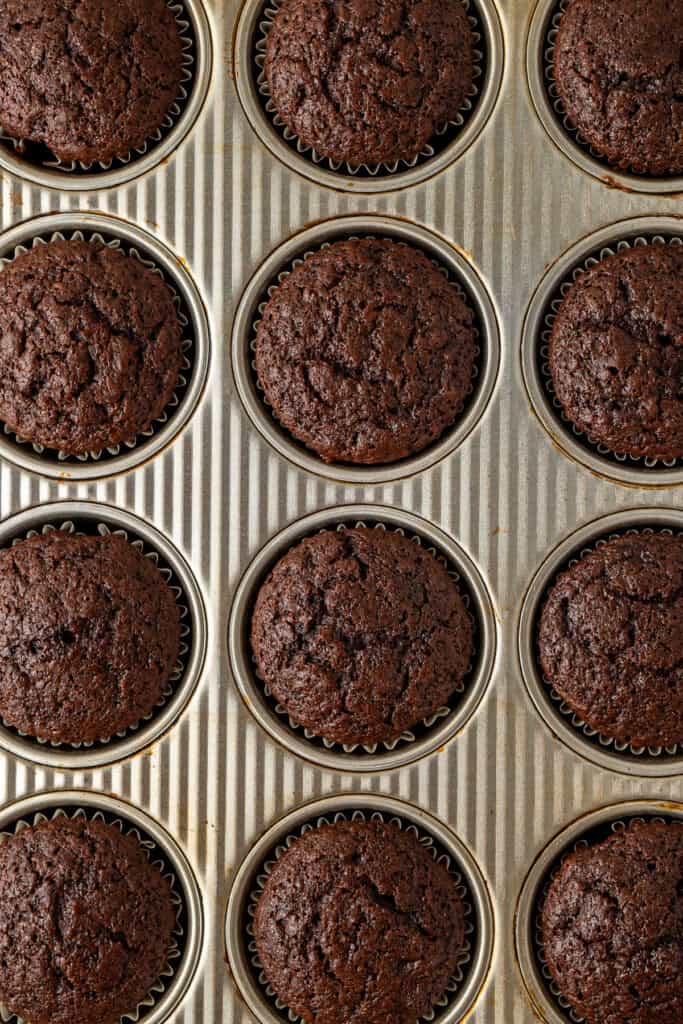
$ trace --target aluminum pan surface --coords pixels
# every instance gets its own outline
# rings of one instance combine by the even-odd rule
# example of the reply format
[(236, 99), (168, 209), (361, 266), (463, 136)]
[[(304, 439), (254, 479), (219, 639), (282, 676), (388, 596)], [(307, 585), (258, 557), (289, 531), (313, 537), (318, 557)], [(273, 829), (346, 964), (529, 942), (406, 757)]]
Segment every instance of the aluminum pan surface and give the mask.
[[(517, 613), (523, 593), (540, 562), (563, 537), (591, 518), (636, 505), (682, 506), (681, 490), (638, 491), (600, 480), (556, 451), (528, 407), (519, 366), (520, 332), (525, 307), (546, 266), (578, 238), (612, 221), (643, 215), (683, 213), (682, 198), (635, 195), (607, 187), (576, 168), (550, 141), (531, 107), (524, 69), (529, 0), (498, 2), (506, 43), (505, 77), (497, 109), (475, 146), (445, 172), (418, 187), (387, 195), (355, 196), (323, 190), (279, 165), (256, 138), (243, 115), (231, 81), (231, 47), (236, 5), (207, 0), (214, 39), (214, 69), (209, 98), (190, 137), (164, 166), (121, 189), (71, 195), (40, 189), (3, 174), (0, 193), (3, 230), (24, 218), (57, 209), (96, 209), (126, 218), (155, 234), (187, 263), (209, 310), (212, 347), (207, 390), (189, 427), (167, 451), (132, 473), (102, 483), (58, 484), (1, 465), (0, 512), (3, 517), (39, 501), (87, 497), (129, 509), (167, 533), (189, 561), (203, 591), (209, 617), (209, 650), (204, 674), (190, 705), (170, 734), (145, 753), (109, 770), (69, 773), (38, 769), (0, 754), (0, 803), (46, 788), (92, 788), (126, 797), (162, 823), (180, 842), (198, 876), (205, 900), (206, 939), (200, 969), (186, 1000), (170, 1019), (176, 1024), (246, 1024), (253, 1020), (236, 995), (223, 960), (223, 918), (233, 871), (259, 833), (306, 799), (359, 788), (407, 799), (447, 822), (472, 850), (493, 889), (497, 916), (497, 938), (492, 978), (470, 1019), (478, 1024), (525, 1024), (533, 1019), (515, 967), (512, 918), (521, 883), (540, 848), (570, 820), (603, 804), (639, 797), (683, 800), (683, 778), (639, 780), (600, 769), (562, 747), (535, 713), (519, 675), (516, 656)], [(359, 211), (406, 217), (435, 230), (470, 253), (494, 299), (502, 326), (502, 366), (493, 400), (477, 429), (454, 456), (416, 478), (383, 487), (347, 487), (323, 482), (284, 463), (249, 425), (229, 379), (232, 305), (261, 260), (288, 236), (318, 219)], [(461, 736), (443, 751), (413, 766), (365, 779), (317, 770), (278, 749), (251, 719), (230, 679), (225, 639), (231, 591), (251, 558), (265, 541), (294, 518), (328, 505), (366, 501), (408, 508), (451, 533), (475, 560), (492, 591), (502, 630), (497, 669), (485, 699)]]

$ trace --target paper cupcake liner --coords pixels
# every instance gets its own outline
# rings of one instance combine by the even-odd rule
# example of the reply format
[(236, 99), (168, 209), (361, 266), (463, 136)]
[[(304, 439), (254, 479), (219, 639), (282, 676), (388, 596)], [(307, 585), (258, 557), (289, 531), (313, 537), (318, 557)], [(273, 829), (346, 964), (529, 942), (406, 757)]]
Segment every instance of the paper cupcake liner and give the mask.
[[(89, 821), (100, 821), (117, 827), (123, 834), (134, 836), (143, 849), (149, 862), (159, 869), (171, 888), (171, 898), (176, 910), (176, 925), (173, 932), (173, 943), (168, 952), (167, 962), (158, 979), (144, 999), (132, 1011), (121, 1016), (120, 1024), (135, 1024), (144, 1019), (165, 993), (176, 973), (175, 963), (183, 957), (186, 935), (185, 920), (187, 912), (182, 894), (178, 886), (178, 880), (167, 864), (163, 851), (136, 825), (112, 814), (99, 810), (55, 806), (48, 815), (42, 812), (35, 813), (30, 821), (19, 817), (12, 829), (0, 831), (0, 843), (6, 838), (38, 823), (62, 817), (73, 819), (83, 818)], [(27, 1024), (25, 1020), (12, 1012), (0, 1001), (0, 1020), (5, 1024)]]
[(595, 160), (603, 164), (605, 168), (655, 180), (659, 178), (674, 177), (676, 175), (652, 175), (617, 161), (610, 161), (605, 155), (594, 148), (571, 123), (557, 88), (553, 67), (555, 46), (561, 22), (571, 0), (558, 0), (549, 19), (546, 33), (543, 43), (543, 81), (549, 100), (550, 106), (563, 130), (572, 140)]
[(16, 433), (0, 420), (4, 436), (19, 446), (30, 446), (36, 454), (47, 459), (56, 460), (65, 466), (96, 462), (105, 462), (117, 457), (125, 450), (132, 450), (149, 441), (170, 419), (180, 404), (194, 372), (194, 359), (196, 344), (191, 332), (191, 319), (174, 281), (164, 274), (155, 261), (134, 245), (116, 237), (105, 236), (99, 231), (74, 230), (69, 232), (55, 231), (47, 238), (37, 235), (32, 238), (30, 246), (23, 244), (16, 246), (11, 256), (0, 257), (0, 270), (31, 249), (57, 241), (72, 240), (103, 244), (113, 249), (122, 251), (162, 278), (171, 292), (182, 334), (181, 347), (182, 358), (179, 376), (171, 398), (162, 412), (153, 422), (150, 427), (131, 438), (103, 449), (98, 449), (84, 454), (74, 455), (33, 442)]
[[(461, 575), (443, 554), (433, 545), (427, 546), (418, 534), (408, 532), (401, 526), (391, 530), (410, 539), (414, 543), (423, 548), (447, 569), (448, 575), (453, 579), (470, 619), (473, 629), (474, 656), (467, 668), (463, 678), (452, 691), (450, 704), (439, 707), (436, 711), (411, 729), (403, 732), (395, 740), (369, 744), (344, 744), (327, 739), (304, 727), (291, 718), (286, 707), (274, 698), (268, 685), (258, 674), (255, 656), (251, 651), (252, 671), (262, 688), (272, 709), (280, 716), (287, 720), (289, 726), (293, 731), (302, 733), (308, 741), (330, 751), (342, 751), (346, 754), (361, 753), (372, 755), (379, 750), (393, 751), (400, 747), (413, 743), (431, 729), (435, 724), (453, 713), (466, 690), (478, 660), (478, 636), (479, 632), (477, 620), (471, 609), (473, 601), (469, 590)], [(303, 536), (296, 543), (332, 529), (342, 533), (349, 528), (349, 524), (339, 523)], [(359, 521), (354, 526), (386, 531), (388, 527), (383, 523), (370, 523)]]
[(487, 62), (481, 19), (474, 0), (460, 0), (466, 10), (472, 31), (473, 47), (473, 82), (463, 103), (453, 119), (438, 127), (433, 138), (410, 160), (402, 159), (389, 163), (352, 165), (346, 162), (334, 161), (318, 154), (313, 147), (305, 144), (285, 123), (279, 115), (270, 95), (264, 64), (268, 33), (281, 6), (287, 0), (268, 0), (260, 18), (253, 51), (253, 59), (256, 66), (256, 91), (265, 114), (286, 142), (302, 156), (334, 172), (352, 176), (369, 177), (387, 176), (412, 168), (432, 158), (454, 140), (471, 117), (479, 98), (481, 91), (479, 83), (482, 78)]
[(436, 862), (443, 863), (456, 882), (458, 893), (462, 899), (465, 916), (465, 939), (458, 958), (456, 971), (449, 980), (445, 992), (434, 1004), (433, 1009), (418, 1020), (426, 1022), (438, 1021), (441, 1012), (451, 1004), (461, 989), (466, 979), (473, 960), (473, 953), (477, 940), (477, 930), (474, 912), (475, 901), (462, 873), (450, 854), (443, 850), (431, 834), (417, 828), (415, 824), (396, 815), (388, 816), (376, 810), (369, 814), (365, 810), (357, 809), (318, 817), (300, 827), (296, 834), (290, 834), (276, 846), (269, 858), (264, 861), (255, 878), (255, 887), (249, 894), (247, 905), (247, 914), (249, 921), (246, 926), (248, 959), (255, 978), (271, 1003), (279, 1012), (282, 1018), (294, 1024), (305, 1024), (302, 1020), (279, 999), (268, 981), (257, 953), (252, 922), (257, 904), (274, 865), (285, 852), (303, 835), (316, 828), (341, 821), (376, 821), (393, 824), (402, 830), (412, 833), (430, 853)]
[(42, 746), (54, 749), (89, 750), (107, 745), (113, 740), (123, 740), (135, 732), (143, 725), (152, 720), (178, 690), (187, 671), (187, 663), (193, 641), (190, 625), (191, 619), (187, 599), (172, 570), (154, 548), (140, 537), (134, 536), (114, 523), (99, 522), (93, 524), (68, 520), (60, 524), (46, 523), (40, 531), (32, 529), (12, 540), (10, 546), (14, 546), (22, 541), (42, 534), (46, 535), (58, 530), (72, 534), (105, 536), (112, 534), (122, 537), (152, 561), (172, 590), (178, 607), (180, 620), (180, 639), (178, 655), (163, 692), (154, 709), (124, 730), (93, 742), (61, 743), (34, 736), (23, 732), (0, 718), (1, 725), (14, 735)]
[(180, 35), (183, 52), (181, 60), (181, 80), (176, 98), (169, 108), (160, 126), (141, 146), (131, 150), (122, 157), (115, 157), (105, 161), (86, 162), (78, 161), (62, 161), (53, 154), (46, 145), (25, 139), (18, 139), (4, 134), (0, 125), (0, 143), (10, 146), (18, 156), (42, 167), (68, 174), (90, 174), (94, 172), (104, 172), (124, 167), (154, 149), (172, 130), (183, 114), (193, 87), (196, 44), (194, 29), (181, 0), (166, 0), (166, 4), (173, 15)]
[(548, 993), (559, 1010), (571, 1024), (585, 1024), (585, 1019), (573, 1010), (569, 1001), (561, 992), (553, 978), (547, 963), (543, 943), (541, 923), (541, 910), (550, 886), (568, 857), (578, 850), (587, 848), (615, 833), (622, 832), (634, 822), (654, 821), (669, 824), (673, 823), (683, 828), (683, 823), (677, 818), (653, 814), (651, 815), (637, 815), (623, 819), (612, 820), (601, 826), (591, 829), (567, 849), (556, 859), (539, 888), (532, 925), (533, 935), (533, 945), (540, 976)]
[[(586, 723), (566, 702), (543, 673), (536, 645), (534, 653), (538, 672), (547, 693), (560, 714), (579, 732), (594, 744), (602, 748), (610, 748), (618, 754), (655, 758), (680, 757), (683, 752), (683, 743), (665, 747), (639, 747), (619, 741), (603, 734)], [(631, 527), (623, 530), (612, 532), (600, 538), (594, 543), (583, 547), (555, 572), (538, 603), (536, 618), (535, 639), (536, 644), (538, 620), (549, 591), (562, 573), (578, 564), (583, 558), (602, 547), (608, 542), (621, 536), (662, 534), (671, 536), (680, 532), (669, 528), (656, 529), (651, 527), (635, 528)]]
[[(465, 415), (482, 375), (482, 331), (475, 303), (462, 285), (443, 263), (433, 257), (418, 244), (401, 239), (370, 234), (344, 236), (325, 242), (313, 249), (309, 249), (289, 262), (268, 286), (257, 306), (257, 314), (251, 325), (249, 342), (250, 366), (254, 386), (261, 399), (263, 404), (291, 444), (309, 450), (307, 446), (293, 435), (290, 430), (281, 424), (271, 404), (265, 396), (263, 388), (258, 378), (255, 359), (257, 329), (261, 322), (267, 304), (282, 283), (295, 269), (320, 252), (341, 241), (357, 241), (363, 239), (386, 241), (416, 249), (425, 255), (436, 269), (442, 274), (455, 290), (473, 316), (473, 330), (475, 349), (471, 380), (463, 402), (454, 419), (431, 444), (438, 443)], [(409, 456), (396, 462), (406, 461), (414, 456)], [(338, 463), (346, 466), (352, 463)], [(392, 465), (388, 463), (380, 465)]]
[(683, 236), (668, 236), (653, 234), (621, 239), (590, 254), (579, 264), (574, 266), (570, 276), (564, 278), (547, 304), (537, 350), (537, 364), (541, 382), (550, 399), (554, 411), (565, 430), (569, 432), (591, 452), (618, 464), (630, 463), (653, 470), (679, 468), (683, 465), (683, 458), (667, 459), (643, 456), (627, 452), (617, 452), (580, 430), (565, 413), (554, 389), (549, 363), (549, 348), (552, 329), (564, 299), (575, 282), (588, 270), (598, 265), (604, 260), (627, 249), (655, 244), (683, 245)]

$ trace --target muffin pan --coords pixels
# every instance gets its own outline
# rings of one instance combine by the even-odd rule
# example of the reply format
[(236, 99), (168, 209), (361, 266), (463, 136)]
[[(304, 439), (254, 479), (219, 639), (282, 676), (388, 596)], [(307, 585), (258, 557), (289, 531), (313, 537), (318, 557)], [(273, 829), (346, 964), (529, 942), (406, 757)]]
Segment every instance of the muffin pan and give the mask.
[[(683, 181), (633, 178), (613, 171), (566, 132), (551, 105), (543, 76), (548, 24), (557, 7), (546, 0), (474, 0), (482, 34), (482, 88), (465, 124), (434, 156), (390, 173), (352, 174), (316, 163), (287, 142), (266, 115), (256, 85), (254, 53), (263, 3), (184, 0), (197, 45), (192, 93), (178, 123), (154, 149), (123, 167), (72, 173), (35, 165), (0, 144), (0, 259), (53, 233), (98, 235), (136, 250), (159, 269), (179, 295), (192, 343), (187, 387), (166, 423), (133, 448), (83, 461), (60, 459), (0, 433), (0, 542), (5, 543), (47, 523), (107, 524), (140, 538), (172, 570), (183, 590), (198, 652), (170, 703), (129, 735), (89, 748), (54, 748), (0, 729), (0, 806), (6, 823), (47, 808), (96, 806), (131, 820), (188, 867), (187, 897), (199, 930), (177, 998), (153, 1007), (157, 1024), (267, 1024), (284, 1019), (254, 978), (242, 923), (257, 870), (276, 843), (325, 815), (356, 810), (394, 814), (454, 855), (488, 932), (483, 959), (471, 962), (467, 998), (448, 1005), (448, 1024), (467, 1018), (479, 1024), (567, 1023), (564, 1014), (534, 975), (520, 974), (515, 953), (515, 905), (533, 861), (560, 830), (607, 806), (609, 822), (631, 814), (676, 814), (683, 803), (683, 764), (678, 753), (621, 752), (586, 735), (549, 700), (528, 640), (539, 598), (562, 564), (603, 535), (631, 528), (677, 529), (681, 521), (680, 467), (614, 458), (567, 429), (546, 389), (541, 350), (551, 304), (578, 267), (615, 245), (683, 236)], [(254, 320), (269, 286), (299, 258), (337, 237), (365, 234), (401, 239), (426, 251), (465, 292), (476, 313), (481, 352), (472, 398), (452, 430), (413, 461), (378, 467), (327, 466), (281, 431), (255, 387), (249, 347)], [(346, 753), (306, 737), (264, 700), (244, 643), (244, 625), (256, 584), (282, 548), (304, 534), (347, 519), (402, 528), (446, 557), (477, 618), (479, 656), (459, 705), (395, 750)]]

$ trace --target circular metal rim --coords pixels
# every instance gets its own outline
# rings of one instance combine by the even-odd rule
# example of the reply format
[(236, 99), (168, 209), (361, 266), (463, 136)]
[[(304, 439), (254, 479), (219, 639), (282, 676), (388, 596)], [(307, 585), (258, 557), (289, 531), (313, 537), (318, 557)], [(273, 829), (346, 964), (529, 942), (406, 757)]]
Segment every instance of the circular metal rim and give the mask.
[(153, 436), (139, 446), (103, 462), (61, 463), (55, 458), (38, 455), (29, 444), (21, 446), (8, 440), (0, 430), (0, 457), (26, 471), (64, 483), (99, 480), (127, 472), (146, 463), (162, 452), (180, 436), (192, 418), (204, 393), (209, 370), (210, 352), (210, 333), (206, 310), (196, 284), (186, 267), (164, 244), (136, 225), (112, 215), (73, 210), (66, 212), (42, 215), (22, 222), (0, 234), (0, 257), (12, 251), (19, 245), (25, 245), (37, 236), (62, 231), (101, 231), (140, 248), (142, 255), (149, 255), (177, 290), (190, 315), (194, 346), (194, 367), (186, 391), (167, 423), (155, 430)]
[(192, 622), (192, 644), (188, 657), (185, 675), (178, 689), (150, 720), (122, 739), (115, 739), (97, 748), (72, 749), (40, 744), (30, 739), (18, 736), (0, 722), (0, 747), (13, 756), (37, 765), (65, 771), (83, 771), (109, 766), (138, 754), (164, 737), (186, 709), (196, 690), (201, 677), (206, 657), (208, 628), (205, 606), (198, 583), (187, 561), (175, 545), (150, 524), (131, 513), (100, 502), (83, 500), (49, 502), (30, 507), (3, 520), (0, 524), (0, 547), (15, 538), (54, 520), (65, 521), (71, 518), (111, 524), (115, 528), (129, 529), (161, 555), (181, 584)]
[(432, 835), (451, 857), (465, 877), (475, 905), (479, 939), (469, 976), (458, 997), (442, 1015), (437, 1016), (434, 1024), (457, 1024), (471, 1012), (486, 986), (492, 966), (496, 925), (494, 908), (489, 886), (477, 861), (463, 841), (445, 824), (427, 812), (402, 800), (369, 793), (350, 792), (305, 803), (282, 817), (266, 830), (251, 848), (238, 868), (231, 888), (225, 915), (224, 935), (229, 967), (240, 994), (260, 1024), (282, 1024), (282, 1018), (275, 1013), (253, 980), (242, 929), (242, 910), (249, 897), (255, 875), (269, 850), (312, 818), (353, 810), (376, 811), (397, 817)]
[(144, 1018), (144, 1024), (160, 1024), (169, 1019), (184, 998), (197, 972), (204, 941), (204, 917), (201, 893), (196, 876), (186, 855), (166, 829), (144, 811), (122, 799), (93, 791), (70, 789), (43, 791), (6, 804), (0, 810), (0, 832), (14, 821), (66, 805), (72, 805), (94, 811), (100, 810), (117, 817), (148, 834), (163, 853), (182, 888), (187, 919), (187, 930), (184, 953), (178, 969), (168, 987), (155, 1005)]
[(537, 666), (534, 654), (534, 630), (538, 607), (551, 581), (572, 555), (610, 533), (640, 526), (673, 527), (683, 531), (683, 510), (670, 507), (639, 507), (606, 515), (593, 520), (569, 534), (547, 554), (531, 580), (522, 601), (517, 630), (517, 655), (522, 677), (528, 696), (545, 725), (565, 746), (582, 758), (602, 768), (628, 776), (644, 778), (665, 778), (683, 774), (683, 754), (658, 758), (645, 755), (639, 758), (621, 754), (608, 747), (601, 749), (591, 742), (559, 712), (549, 697)]
[(539, 888), (552, 865), (564, 851), (573, 845), (587, 832), (610, 821), (647, 815), (674, 817), (683, 819), (683, 804), (657, 800), (638, 799), (620, 803), (607, 805), (581, 816), (557, 833), (536, 857), (524, 880), (516, 905), (514, 919), (514, 936), (515, 958), (524, 988), (535, 1012), (544, 1024), (568, 1024), (569, 1017), (560, 1013), (548, 994), (546, 986), (539, 972), (533, 937), (533, 918)]
[[(353, 504), (328, 507), (294, 521), (271, 538), (253, 558), (241, 578), (234, 595), (228, 625), (228, 644), (230, 668), (243, 702), (260, 727), (281, 747), (308, 762), (327, 770), (365, 774), (396, 769), (421, 759), (442, 748), (461, 732), (475, 714), (489, 687), (495, 663), (498, 641), (493, 599), (479, 569), (460, 544), (436, 526), (416, 515), (387, 506)], [(345, 522), (366, 520), (404, 529), (425, 539), (452, 562), (466, 583), (477, 605), (480, 645), (477, 667), (456, 709), (433, 727), (419, 740), (399, 746), (395, 750), (362, 756), (318, 747), (294, 730), (271, 709), (252, 670), (246, 642), (246, 622), (255, 589), (269, 567), (293, 544), (318, 530)]]
[(619, 189), (627, 193), (636, 192), (646, 194), (664, 196), (683, 193), (683, 176), (659, 178), (633, 174), (610, 168), (607, 163), (594, 158), (565, 132), (550, 104), (545, 86), (543, 59), (547, 27), (557, 0), (537, 0), (530, 22), (526, 47), (526, 75), (528, 87), (533, 106), (542, 125), (552, 142), (571, 162), (581, 170), (609, 187)]
[(474, 112), (460, 133), (442, 152), (413, 168), (376, 178), (358, 178), (327, 170), (293, 150), (280, 136), (264, 112), (258, 98), (253, 72), (252, 38), (262, 12), (262, 3), (245, 0), (238, 15), (234, 36), (233, 55), (234, 79), (240, 104), (250, 126), (272, 155), (289, 169), (316, 184), (336, 191), (360, 194), (376, 194), (398, 191), (427, 181), (448, 167), (468, 151), (485, 128), (496, 106), (501, 89), (505, 62), (504, 37), (499, 15), (492, 0), (476, 0), (486, 44), (488, 61), (484, 84)]
[[(476, 428), (489, 406), (498, 380), (501, 356), (500, 329), (493, 301), (483, 280), (470, 262), (447, 241), (428, 229), (390, 216), (352, 214), (327, 220), (292, 236), (273, 250), (254, 272), (242, 294), (234, 318), (232, 332), (232, 370), (240, 400), (251, 423), (272, 449), (295, 466), (319, 477), (356, 486), (379, 486), (415, 475), (432, 467), (458, 449)], [(481, 365), (476, 394), (465, 410), (437, 441), (424, 450), (397, 463), (377, 466), (352, 466), (344, 464), (326, 464), (320, 457), (297, 442), (274, 418), (255, 386), (249, 344), (252, 326), (262, 296), (279, 271), (309, 249), (349, 233), (376, 234), (410, 244), (432, 254), (465, 288), (481, 323), (483, 331)]]
[(668, 488), (683, 485), (683, 466), (674, 468), (652, 469), (626, 465), (619, 466), (609, 459), (593, 452), (572, 434), (571, 427), (563, 423), (549, 400), (539, 373), (536, 356), (539, 336), (544, 328), (544, 317), (549, 301), (574, 268), (578, 265), (594, 250), (617, 243), (623, 238), (641, 233), (650, 234), (664, 233), (683, 234), (683, 217), (646, 215), (615, 222), (584, 236), (562, 253), (544, 274), (536, 287), (526, 311), (522, 329), (521, 350), (522, 375), (528, 399), (536, 416), (547, 434), (564, 455), (596, 475), (621, 485), (645, 489)]
[(186, 105), (174, 126), (150, 152), (140, 157), (133, 157), (128, 164), (113, 170), (75, 175), (37, 166), (0, 147), (0, 168), (27, 182), (43, 187), (71, 193), (101, 191), (127, 184), (155, 169), (170, 158), (191, 133), (201, 113), (208, 95), (212, 76), (213, 54), (212, 36), (208, 17), (201, 0), (181, 0), (192, 24), (196, 42), (195, 65), (192, 90)]

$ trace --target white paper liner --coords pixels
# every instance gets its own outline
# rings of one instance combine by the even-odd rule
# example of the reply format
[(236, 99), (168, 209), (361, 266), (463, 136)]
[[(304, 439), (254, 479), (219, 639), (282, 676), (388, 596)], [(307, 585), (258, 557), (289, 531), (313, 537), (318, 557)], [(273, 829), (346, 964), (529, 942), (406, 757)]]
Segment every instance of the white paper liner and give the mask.
[[(6, 838), (38, 823), (62, 817), (83, 818), (89, 821), (100, 821), (116, 826), (123, 834), (134, 836), (144, 851), (148, 861), (159, 870), (171, 886), (171, 899), (176, 909), (176, 925), (173, 932), (173, 943), (168, 953), (167, 963), (146, 997), (132, 1011), (121, 1016), (121, 1024), (137, 1024), (157, 1004), (175, 975), (174, 962), (182, 958), (185, 932), (182, 922), (184, 910), (184, 901), (177, 885), (175, 874), (168, 869), (163, 853), (151, 839), (141, 833), (139, 828), (131, 822), (99, 810), (89, 812), (80, 807), (70, 812), (58, 806), (48, 814), (38, 811), (30, 821), (20, 818), (11, 830), (0, 831), (0, 843)], [(0, 1020), (5, 1024), (30, 1024), (7, 1008), (4, 1004), (0, 1003)], [(158, 854), (158, 859), (151, 859)]]
[[(256, 346), (256, 334), (268, 302), (276, 292), (278, 288), (293, 271), (318, 253), (342, 241), (378, 240), (378, 236), (370, 234), (344, 236), (324, 242), (320, 246), (306, 251), (287, 263), (267, 287), (262, 300), (258, 303), (256, 316), (251, 325), (249, 344), (250, 366), (255, 387), (263, 404), (291, 444), (297, 447), (304, 447), (318, 457), (316, 452), (297, 439), (290, 430), (281, 424), (271, 404), (267, 399), (257, 373), (255, 358)], [(475, 304), (465, 289), (443, 263), (433, 257), (418, 244), (403, 238), (380, 236), (379, 241), (386, 241), (412, 248), (426, 256), (432, 264), (447, 280), (467, 307), (473, 317), (474, 355), (471, 380), (461, 406), (453, 420), (431, 444), (436, 444), (460, 422), (476, 390), (481, 373), (482, 343), (478, 317)], [(384, 465), (400, 465), (430, 449), (428, 444), (425, 448), (392, 463), (375, 464), (374, 468)], [(340, 461), (339, 465), (359, 465)]]
[[(565, 719), (595, 745), (604, 748), (610, 748), (618, 754), (631, 755), (638, 758), (645, 757), (659, 758), (669, 756), (679, 757), (683, 751), (683, 743), (665, 747), (639, 747), (619, 741), (601, 733), (587, 724), (566, 702), (543, 673), (538, 655), (536, 627), (535, 653), (538, 671), (545, 689), (556, 708)], [(631, 528), (611, 533), (599, 538), (592, 544), (585, 546), (556, 571), (546, 587), (538, 605), (537, 619), (548, 594), (561, 574), (576, 565), (589, 554), (621, 536), (662, 534), (672, 536), (679, 531), (668, 528), (655, 529), (651, 527)]]
[(32, 249), (58, 241), (72, 240), (104, 245), (112, 249), (121, 251), (135, 259), (162, 279), (171, 293), (181, 331), (181, 362), (179, 375), (171, 397), (162, 412), (147, 429), (124, 441), (108, 447), (77, 455), (49, 448), (37, 442), (32, 442), (11, 430), (4, 422), (0, 421), (4, 436), (20, 446), (29, 445), (36, 454), (54, 462), (54, 451), (58, 462), (63, 464), (107, 461), (120, 455), (124, 449), (131, 450), (153, 437), (158, 429), (165, 425), (178, 407), (182, 397), (188, 386), (193, 370), (195, 342), (190, 331), (190, 319), (185, 311), (183, 302), (174, 282), (168, 278), (149, 256), (140, 252), (136, 246), (116, 237), (105, 238), (99, 231), (87, 232), (77, 229), (67, 233), (56, 231), (48, 239), (36, 234), (31, 240), (30, 245), (22, 244), (15, 247), (11, 256), (0, 257), (0, 270)]
[(191, 23), (184, 6), (182, 0), (166, 0), (166, 4), (173, 15), (179, 31), (183, 53), (181, 57), (181, 79), (176, 97), (169, 108), (160, 126), (141, 146), (131, 150), (124, 157), (115, 157), (105, 161), (84, 162), (80, 161), (63, 161), (55, 156), (44, 160), (31, 159), (30, 155), (33, 148), (37, 147), (49, 153), (49, 147), (26, 139), (20, 139), (4, 134), (0, 125), (0, 142), (12, 147), (15, 153), (23, 159), (39, 166), (69, 174), (103, 172), (126, 166), (138, 158), (144, 156), (164, 139), (180, 119), (186, 106), (192, 88), (195, 61), (194, 52), (196, 45)]
[(590, 832), (600, 831), (606, 834), (594, 840), (582, 837), (556, 859), (537, 895), (534, 918), (530, 925), (533, 931), (533, 943), (540, 973), (546, 988), (559, 1009), (571, 1024), (585, 1024), (585, 1019), (573, 1010), (569, 1001), (561, 992), (553, 978), (547, 963), (544, 950), (541, 923), (541, 910), (551, 884), (557, 875), (567, 858), (579, 849), (585, 849), (598, 843), (609, 836), (608, 828), (613, 833), (623, 832), (633, 823), (657, 822), (669, 824), (673, 823), (683, 827), (679, 819), (673, 818), (666, 818), (660, 815), (649, 815), (645, 817), (636, 815), (627, 819), (618, 819), (598, 830), (594, 829)]
[(441, 1011), (447, 1008), (462, 986), (477, 942), (474, 912), (474, 899), (460, 871), (449, 853), (441, 851), (433, 837), (427, 832), (420, 830), (411, 822), (394, 815), (388, 817), (379, 811), (368, 812), (358, 809), (318, 817), (314, 823), (308, 822), (301, 826), (296, 834), (290, 834), (274, 849), (274, 855), (265, 861), (255, 879), (255, 888), (250, 892), (246, 909), (249, 921), (246, 927), (249, 959), (257, 982), (285, 1020), (295, 1024), (305, 1023), (278, 998), (268, 981), (257, 953), (252, 922), (257, 904), (274, 864), (301, 836), (314, 829), (341, 821), (375, 821), (392, 824), (414, 835), (438, 863), (442, 863), (455, 880), (458, 894), (462, 900), (465, 922), (463, 945), (458, 956), (456, 972), (449, 980), (445, 992), (435, 1003), (433, 1009), (418, 1019), (429, 1024), (438, 1020)]
[(255, 85), (264, 110), (285, 141), (294, 147), (299, 154), (317, 165), (321, 164), (333, 171), (345, 175), (374, 177), (394, 174), (414, 167), (419, 163), (424, 163), (445, 147), (458, 134), (472, 114), (480, 94), (480, 88), (477, 83), (481, 79), (486, 62), (481, 24), (475, 0), (460, 0), (465, 8), (472, 31), (473, 51), (473, 81), (464, 101), (453, 119), (438, 127), (432, 140), (427, 142), (421, 151), (410, 160), (402, 159), (389, 163), (352, 165), (344, 161), (334, 161), (317, 153), (313, 147), (305, 144), (285, 123), (278, 113), (270, 94), (264, 64), (268, 33), (281, 6), (287, 0), (267, 0), (262, 16), (258, 23), (259, 34), (254, 47), (254, 59), (257, 69)]
[(608, 246), (603, 246), (597, 254), (593, 253), (572, 269), (571, 274), (562, 281), (547, 305), (540, 337), (537, 358), (542, 384), (550, 399), (554, 411), (565, 430), (570, 431), (587, 449), (619, 464), (632, 463), (651, 470), (676, 468), (683, 465), (683, 458), (669, 459), (637, 455), (626, 452), (617, 452), (580, 430), (565, 413), (554, 389), (549, 363), (549, 348), (552, 329), (564, 299), (574, 284), (588, 270), (598, 265), (603, 261), (627, 249), (657, 244), (683, 245), (683, 236), (672, 236), (652, 235), (618, 240)]
[[(153, 710), (125, 729), (111, 736), (102, 737), (97, 741), (73, 743), (56, 742), (25, 733), (0, 718), (3, 727), (22, 738), (53, 749), (89, 750), (96, 746), (108, 745), (112, 740), (123, 740), (151, 720), (177, 691), (187, 670), (187, 660), (192, 642), (191, 630), (188, 624), (191, 620), (186, 598), (182, 588), (174, 578), (173, 572), (164, 562), (159, 553), (139, 537), (134, 537), (131, 541), (129, 532), (113, 523), (98, 522), (92, 531), (87, 531), (87, 535), (105, 535), (113, 534), (123, 538), (152, 561), (173, 593), (178, 607), (180, 624), (180, 638), (178, 654), (163, 691)], [(86, 532), (70, 519), (59, 524), (46, 523), (40, 531), (32, 529), (20, 536), (14, 537), (9, 546), (13, 546), (40, 534), (46, 535), (57, 531), (86, 536)]]
[[(446, 557), (434, 545), (426, 546), (418, 534), (407, 534), (403, 527), (389, 527), (384, 523), (369, 523), (359, 521), (353, 524), (354, 528), (388, 529), (403, 536), (408, 535), (412, 542), (423, 548), (445, 567), (450, 577), (454, 582), (472, 623), (474, 655), (462, 678), (453, 689), (451, 696), (451, 705), (439, 707), (433, 714), (421, 721), (421, 726), (428, 731), (438, 722), (454, 713), (472, 675), (480, 652), (477, 648), (479, 630), (476, 617), (471, 610), (472, 597), (466, 582)], [(304, 727), (291, 718), (285, 706), (275, 700), (268, 685), (258, 674), (255, 656), (251, 651), (252, 670), (268, 700), (270, 706), (280, 716), (287, 719), (288, 725), (293, 731), (302, 733), (307, 740), (331, 751), (342, 751), (346, 754), (362, 753), (373, 756), (378, 750), (390, 751), (414, 742), (419, 738), (412, 729), (403, 732), (394, 740), (368, 744), (344, 744), (327, 739)], [(350, 527), (348, 523), (337, 523), (317, 530), (298, 539), (295, 546), (306, 539), (331, 530), (343, 532)]]
[(589, 153), (593, 159), (603, 164), (607, 170), (621, 171), (643, 178), (656, 179), (670, 177), (666, 175), (654, 175), (631, 168), (621, 162), (611, 161), (602, 153), (593, 147), (570, 121), (556, 85), (554, 70), (554, 53), (560, 24), (571, 0), (558, 0), (553, 13), (549, 20), (543, 44), (543, 77), (550, 104), (566, 134), (578, 145)]

